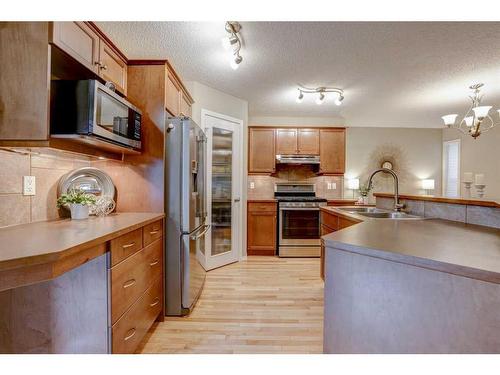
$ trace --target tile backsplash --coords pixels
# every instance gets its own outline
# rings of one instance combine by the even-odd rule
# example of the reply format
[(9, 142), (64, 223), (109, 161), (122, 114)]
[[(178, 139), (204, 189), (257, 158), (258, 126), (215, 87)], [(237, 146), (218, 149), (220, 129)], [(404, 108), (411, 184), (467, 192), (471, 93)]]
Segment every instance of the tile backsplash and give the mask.
[[(0, 150), (0, 227), (37, 221), (55, 219), (59, 217), (56, 206), (57, 194), (57, 185), (61, 176), (74, 169), (90, 165), (90, 159), (86, 156), (45, 149), (39, 149), (23, 150), (19, 149), (18, 152)], [(23, 176), (36, 176), (36, 196), (26, 196), (22, 195), (23, 185)]]
[[(275, 174), (271, 175), (248, 175), (248, 185), (247, 189), (248, 199), (272, 199), (274, 196), (274, 187), (275, 183), (284, 182), (303, 182), (314, 183), (316, 188), (316, 196), (328, 199), (337, 199), (342, 198), (343, 184), (343, 178), (339, 176), (318, 176), (315, 171), (313, 166), (302, 165), (292, 166), (278, 166)], [(332, 189), (328, 189), (328, 183), (332, 184)]]

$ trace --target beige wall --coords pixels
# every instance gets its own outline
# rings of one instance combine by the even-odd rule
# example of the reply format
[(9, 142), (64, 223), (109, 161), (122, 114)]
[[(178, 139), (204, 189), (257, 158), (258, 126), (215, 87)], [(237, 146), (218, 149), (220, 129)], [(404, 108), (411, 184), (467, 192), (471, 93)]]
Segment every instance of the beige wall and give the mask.
[[(434, 195), (441, 195), (441, 129), (384, 128), (355, 128), (347, 128), (346, 161), (346, 178), (359, 178), (361, 184), (367, 180), (371, 172), (379, 166), (374, 158), (374, 154), (379, 154), (376, 150), (387, 149), (394, 146), (402, 151), (399, 159), (403, 161), (405, 173), (400, 173), (400, 192), (410, 194), (422, 194), (426, 193), (421, 188), (421, 179), (435, 179)], [(374, 180), (374, 192), (393, 192), (393, 178), (378, 175)], [(347, 197), (351, 197), (352, 191), (346, 192)]]
[[(442, 140), (446, 141), (450, 140), (461, 139), (461, 164), (460, 169), (462, 177), (464, 172), (481, 173), (485, 174), (486, 185), (485, 198), (500, 201), (500, 127), (491, 129), (474, 140), (471, 136), (465, 135), (454, 129), (444, 129), (442, 132)], [(466, 195), (462, 184), (461, 189), (462, 196)], [(472, 188), (472, 195), (476, 194)]]
[[(60, 178), (69, 171), (81, 167), (89, 166), (90, 162), (88, 157), (63, 152), (44, 149), (34, 149), (30, 150), (17, 150), (23, 153), (17, 153), (0, 150), (0, 227), (11, 225), (22, 224), (37, 221), (55, 219), (59, 217), (56, 206), (57, 194), (57, 185)], [(22, 196), (23, 182), (23, 176), (36, 176), (36, 196)]]

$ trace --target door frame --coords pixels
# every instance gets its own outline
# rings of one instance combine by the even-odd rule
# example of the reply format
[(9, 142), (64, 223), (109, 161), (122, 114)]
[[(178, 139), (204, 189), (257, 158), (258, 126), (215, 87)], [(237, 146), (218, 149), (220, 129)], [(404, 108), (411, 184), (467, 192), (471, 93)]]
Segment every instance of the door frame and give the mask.
[[(233, 139), (234, 149), (240, 151), (237, 159), (236, 172), (235, 178), (238, 180), (237, 189), (233, 188), (234, 198), (239, 196), (238, 209), (238, 214), (232, 218), (237, 220), (236, 227), (237, 232), (237, 237), (234, 242), (238, 248), (235, 259), (227, 264), (239, 261), (244, 258), (243, 227), (244, 222), (243, 217), (244, 210), (242, 197), (243, 193), (244, 171), (244, 135), (243, 120), (201, 108), (201, 127), (208, 137), (207, 117), (217, 118), (229, 122), (234, 123), (238, 130)], [(207, 202), (207, 209), (211, 221), (211, 195), (211, 191), (212, 181), (207, 177), (211, 176), (211, 167), (209, 164), (213, 158), (208, 156), (211, 151), (208, 146), (212, 144), (212, 138), (207, 141), (207, 156), (206, 160), (207, 188), (208, 193)], [(211, 243), (207, 243), (205, 247), (205, 259), (199, 259), (206, 270), (208, 270), (222, 266), (215, 263), (211, 254)], [(209, 237), (211, 240), (211, 232)]]

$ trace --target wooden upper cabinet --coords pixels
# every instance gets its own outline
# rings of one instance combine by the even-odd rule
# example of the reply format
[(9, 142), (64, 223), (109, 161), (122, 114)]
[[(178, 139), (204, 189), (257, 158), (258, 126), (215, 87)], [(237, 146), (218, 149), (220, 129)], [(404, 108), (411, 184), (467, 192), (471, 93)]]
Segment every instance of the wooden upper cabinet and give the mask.
[(100, 39), (97, 33), (92, 30), (88, 25), (83, 22), (53, 22), (51, 39), (52, 43), (71, 56), (83, 65), (98, 74), (99, 74), (99, 47)]
[(283, 155), (298, 154), (298, 142), (297, 137), (298, 129), (276, 129), (276, 155)]
[(116, 89), (125, 95), (127, 94), (127, 63), (114, 49), (101, 39), (100, 43), (99, 66), (99, 75), (106, 81), (112, 81), (115, 85)]
[(249, 157), (249, 173), (275, 173), (275, 133), (274, 129), (266, 128), (249, 128), (249, 149), (248, 153)]
[(192, 105), (194, 101), (181, 80), (170, 63), (166, 60), (166, 72), (165, 95), (165, 109), (173, 116), (180, 116), (191, 117), (192, 113)]
[(192, 115), (192, 104), (193, 102), (191, 98), (188, 94), (183, 91), (181, 92), (180, 107), (180, 113), (182, 116), (191, 117)]
[(101, 37), (95, 29), (84, 22), (52, 22), (52, 31), (51, 42), (83, 65), (101, 77), (104, 81), (111, 81), (119, 92), (126, 95), (127, 79), (127, 61), (117, 50)]
[(0, 29), (0, 77), (0, 141), (19, 141), (23, 140), (38, 141), (46, 141), (48, 137), (48, 132), (49, 76), (50, 68), (47, 49), (48, 22), (2, 22)]
[(298, 129), (298, 153), (304, 155), (319, 155), (320, 147), (320, 134), (319, 129)]
[(168, 112), (173, 116), (179, 116), (181, 111), (180, 107), (181, 101), (180, 103), (181, 97), (181, 88), (175, 76), (170, 72), (167, 67), (167, 75), (165, 89), (166, 90), (165, 97), (165, 106)]
[(320, 173), (325, 174), (344, 174), (345, 170), (345, 129), (320, 129)]

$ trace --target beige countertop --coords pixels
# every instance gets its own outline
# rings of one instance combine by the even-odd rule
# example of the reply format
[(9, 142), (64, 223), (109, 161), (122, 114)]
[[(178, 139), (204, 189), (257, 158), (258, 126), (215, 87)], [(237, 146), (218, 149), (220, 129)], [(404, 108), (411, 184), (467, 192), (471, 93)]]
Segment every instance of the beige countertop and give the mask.
[(73, 220), (69, 219), (37, 222), (9, 227), (0, 228), (0, 291), (14, 285), (23, 285), (42, 280), (50, 279), (70, 270), (102, 254), (107, 251), (106, 242), (164, 217), (164, 213), (117, 213), (102, 217), (91, 217), (86, 220)]
[(363, 221), (362, 222), (336, 232), (323, 236), (326, 248), (332, 247), (346, 251), (453, 274), (495, 283), (500, 283), (500, 230), (493, 228), (438, 219), (407, 220), (373, 219), (339, 210), (333, 207), (326, 207), (322, 210)]
[[(425, 201), (435, 202), (477, 206), (492, 207), (500, 208), (500, 203), (497, 201), (489, 199), (469, 198), (453, 198), (437, 196), (429, 195), (416, 195), (400, 194), (399, 197), (401, 199)], [(388, 198), (394, 199), (394, 194), (390, 193), (375, 193), (373, 194), (375, 197)]]

